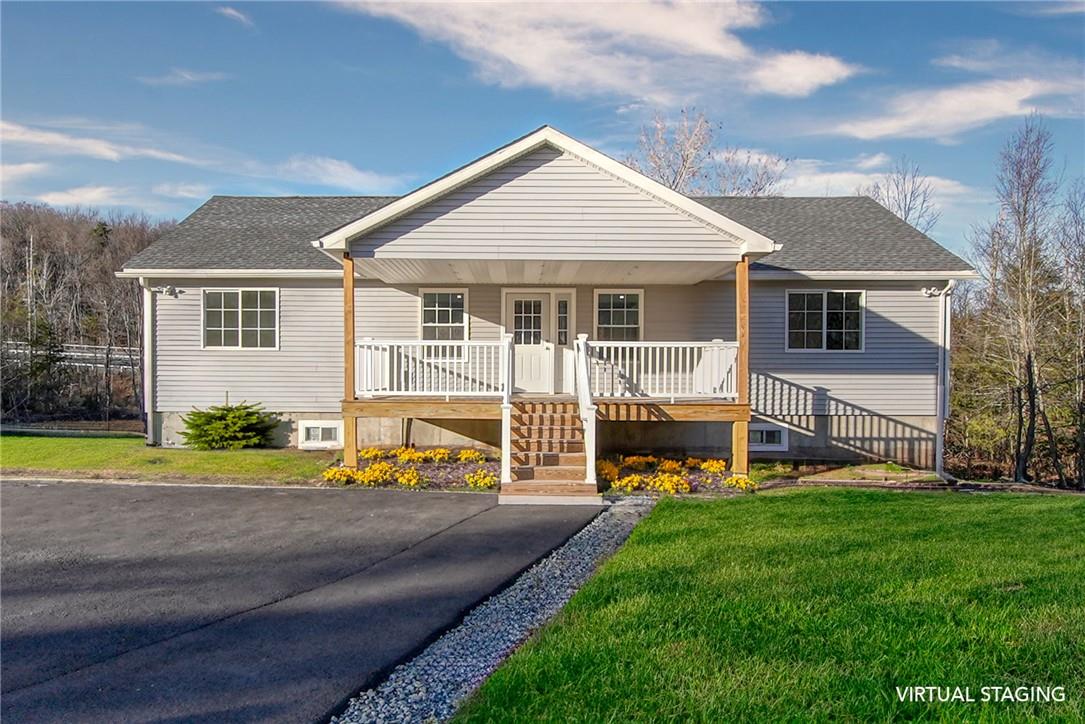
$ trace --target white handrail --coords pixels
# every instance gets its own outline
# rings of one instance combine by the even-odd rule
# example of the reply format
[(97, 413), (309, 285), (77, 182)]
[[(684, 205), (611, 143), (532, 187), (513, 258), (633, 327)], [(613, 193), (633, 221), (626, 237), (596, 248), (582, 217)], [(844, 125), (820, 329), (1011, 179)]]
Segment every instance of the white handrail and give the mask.
[(507, 401), (511, 392), (509, 360), (511, 346), (509, 340), (491, 341), (366, 340), (356, 343), (356, 390), (360, 396), (475, 396), (492, 396)]
[(589, 390), (594, 397), (631, 397), (675, 400), (680, 399), (737, 399), (736, 365), (738, 352), (738, 343), (713, 340), (709, 342), (658, 342), (594, 341), (586, 346)]
[(589, 372), (588, 342), (586, 334), (579, 334), (575, 342), (575, 386), (577, 394), (579, 412), (584, 430), (585, 464), (585, 479), (588, 484), (596, 485), (596, 431), (597, 409), (592, 400), (592, 395)]
[(503, 486), (512, 482), (512, 415), (511, 397), (513, 386), (513, 335), (505, 333), (502, 339), (503, 350), (501, 364), (501, 376), (503, 391), (502, 401), (501, 436), (501, 474), (500, 481)]

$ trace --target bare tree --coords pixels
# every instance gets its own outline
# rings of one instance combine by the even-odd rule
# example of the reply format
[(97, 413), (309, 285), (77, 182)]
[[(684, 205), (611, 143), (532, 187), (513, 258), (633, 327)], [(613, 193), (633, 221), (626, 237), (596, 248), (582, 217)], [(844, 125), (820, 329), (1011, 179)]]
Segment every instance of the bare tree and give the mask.
[(1059, 252), (1062, 259), (1064, 292), (1059, 309), (1061, 316), (1062, 336), (1067, 342), (1064, 349), (1067, 354), (1066, 367), (1073, 376), (1071, 381), (1073, 396), (1072, 418), (1074, 422), (1076, 487), (1085, 490), (1085, 180), (1079, 178), (1071, 186), (1065, 197), (1058, 225)]
[(1052, 347), (1058, 345), (1057, 318), (1058, 289), (1060, 276), (1053, 245), (1058, 215), (1058, 181), (1052, 173), (1052, 143), (1050, 133), (1037, 118), (1029, 118), (1004, 146), (999, 159), (996, 192), (1000, 206), (1000, 218), (973, 237), (973, 250), (988, 290), (988, 312), (984, 318), (992, 344), (989, 352), (1012, 376), (1016, 422), (1014, 479), (1028, 481), (1039, 421), (1045, 425), (1055, 468), (1061, 473), (1058, 455), (1043, 400), (1045, 368), (1052, 360)]
[(936, 204), (933, 186), (929, 178), (922, 173), (918, 164), (902, 156), (882, 178), (869, 185), (857, 189), (857, 194), (867, 196), (875, 200), (905, 221), (924, 233), (928, 233), (939, 220), (941, 213)]
[(671, 120), (657, 113), (651, 123), (641, 129), (636, 152), (625, 159), (628, 165), (674, 190), (690, 195), (775, 196), (787, 167), (787, 160), (778, 156), (718, 144), (723, 126), (710, 122), (703, 113), (692, 109), (681, 109), (678, 120)]

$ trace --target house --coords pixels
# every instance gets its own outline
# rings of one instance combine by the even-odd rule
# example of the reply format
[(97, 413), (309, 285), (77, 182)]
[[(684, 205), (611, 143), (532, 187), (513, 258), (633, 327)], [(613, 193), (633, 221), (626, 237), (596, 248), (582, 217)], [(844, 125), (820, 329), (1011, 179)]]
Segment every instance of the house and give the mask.
[(956, 280), (975, 276), (969, 265), (868, 198), (685, 197), (550, 127), (543, 127), (402, 197), (213, 197), (159, 241), (129, 261), (120, 275), (140, 279), (144, 293), (148, 443), (179, 446), (182, 414), (226, 400), (260, 402), (285, 419), (283, 442), (303, 447), (343, 446), (345, 464), (356, 464), (359, 445), (474, 444), (501, 449), (503, 494), (596, 493), (594, 456), (616, 450), (667, 450), (728, 456), (737, 471), (747, 471), (749, 457), (887, 459), (929, 467), (940, 465), (949, 349), (949, 295)]

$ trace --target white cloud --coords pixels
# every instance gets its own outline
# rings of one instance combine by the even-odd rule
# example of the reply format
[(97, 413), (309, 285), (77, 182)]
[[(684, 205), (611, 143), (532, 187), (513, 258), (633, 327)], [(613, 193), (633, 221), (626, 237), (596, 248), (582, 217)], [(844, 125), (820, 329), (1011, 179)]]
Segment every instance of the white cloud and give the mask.
[(254, 27), (254, 22), (249, 15), (233, 7), (227, 6), (220, 6), (215, 8), (215, 12), (227, 18), (247, 27)]
[(891, 158), (885, 153), (880, 152), (872, 154), (865, 154), (861, 155), (856, 159), (855, 164), (857, 168), (865, 170), (881, 168), (887, 165), (891, 162)]
[[(271, 179), (290, 183), (339, 189), (352, 192), (378, 193), (399, 191), (410, 176), (383, 174), (358, 168), (348, 161), (318, 155), (296, 154), (283, 161), (266, 161), (250, 158), (229, 149), (200, 146), (194, 155), (167, 150), (166, 145), (150, 130), (125, 124), (103, 124), (101, 128), (117, 128), (117, 132), (94, 136), (64, 132), (60, 121), (53, 121), (54, 128), (31, 127), (7, 121), (0, 121), (0, 140), (6, 146), (26, 146), (44, 154), (84, 157), (115, 162), (139, 158), (179, 163), (219, 174), (259, 179)], [(152, 189), (156, 195), (180, 198), (200, 198), (208, 195), (208, 189), (204, 184), (162, 182)], [(81, 119), (77, 127), (88, 127), (95, 124)], [(104, 189), (104, 186), (88, 186), (87, 189)]]
[(141, 76), (136, 79), (145, 85), (156, 86), (183, 86), (227, 80), (232, 76), (221, 72), (206, 72), (194, 71), (181, 68), (173, 68), (167, 73), (160, 76)]
[(893, 137), (928, 138), (951, 142), (959, 133), (1005, 118), (1024, 116), (1035, 111), (1060, 112), (1057, 108), (1043, 102), (1052, 97), (1067, 96), (1076, 90), (1064, 81), (1022, 78), (1011, 80), (988, 80), (961, 84), (943, 88), (904, 92), (890, 99), (885, 110), (881, 114), (858, 120), (840, 123), (831, 129), (838, 133), (866, 140)]
[(291, 157), (285, 162), (275, 166), (271, 174), (286, 180), (333, 187), (355, 191), (363, 191), (372, 193), (397, 189), (402, 185), (404, 177), (390, 176), (359, 169), (347, 161), (321, 156), (299, 154)]
[(154, 194), (173, 198), (207, 198), (210, 194), (210, 187), (204, 184), (188, 183), (161, 183), (153, 186), (152, 191)]
[(39, 175), (49, 169), (48, 164), (42, 163), (28, 162), (26, 163), (0, 164), (0, 183), (4, 184), (19, 180), (30, 176)]
[(1059, 2), (1026, 2), (1014, 4), (1011, 9), (1018, 14), (1032, 16), (1057, 16), (1085, 14), (1085, 3), (1080, 0), (1068, 0)]
[(63, 132), (30, 127), (7, 121), (0, 121), (0, 140), (7, 145), (20, 145), (33, 147), (49, 153), (64, 155), (82, 156), (114, 161), (131, 158), (146, 158), (183, 163), (196, 163), (184, 155), (154, 147), (121, 143), (100, 138), (77, 136)]
[(821, 87), (834, 84), (849, 78), (857, 72), (858, 68), (831, 56), (796, 51), (771, 55), (753, 68), (748, 77), (751, 88), (756, 91), (786, 96), (801, 97), (807, 96)]
[[(889, 160), (885, 154), (878, 154), (874, 157), (861, 157), (853, 161), (833, 162), (817, 159), (796, 159), (789, 163), (782, 186), (784, 194), (790, 196), (828, 196), (851, 195), (859, 188), (867, 186), (882, 179), (883, 173), (870, 171), (870, 166), (863, 166), (864, 161), (870, 158), (884, 157)], [(953, 179), (936, 176), (927, 176), (938, 199), (963, 199), (978, 196), (978, 191)]]
[[(1043, 49), (1008, 47), (993, 38), (954, 41), (953, 51), (932, 59), (932, 65), (955, 75), (953, 84), (888, 94), (882, 110), (870, 116), (838, 123), (829, 131), (863, 139), (896, 137), (929, 138), (952, 143), (960, 133), (1003, 119), (1023, 116), (1035, 112), (1064, 117), (1080, 116), (1085, 110), (1085, 97), (1082, 93), (1080, 60), (1053, 54)], [(961, 73), (975, 77), (962, 81), (958, 80)]]
[(340, 4), (346, 9), (395, 20), (415, 29), (422, 37), (448, 44), (457, 54), (473, 63), (482, 80), (504, 86), (538, 86), (572, 96), (616, 94), (625, 99), (667, 105), (690, 101), (723, 88), (798, 97), (849, 77), (858, 69), (832, 57), (801, 52), (756, 51), (739, 38), (735, 31), (762, 26), (767, 18), (761, 6), (747, 2), (697, 3), (404, 3), (368, 2)]
[(109, 186), (82, 186), (66, 190), (50, 192), (38, 195), (36, 198), (46, 203), (57, 206), (104, 206), (125, 205), (124, 196), (128, 191), (122, 188)]

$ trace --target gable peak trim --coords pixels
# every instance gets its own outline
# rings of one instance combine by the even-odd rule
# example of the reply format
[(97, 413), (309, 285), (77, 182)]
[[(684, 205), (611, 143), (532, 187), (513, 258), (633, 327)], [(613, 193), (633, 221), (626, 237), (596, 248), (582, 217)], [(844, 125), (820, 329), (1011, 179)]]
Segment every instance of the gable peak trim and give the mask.
[(740, 244), (746, 253), (768, 253), (778, 249), (779, 245), (761, 234), (642, 174), (548, 125), (544, 126), (431, 182), (370, 213), (320, 237), (313, 245), (328, 250), (347, 250), (352, 239), (398, 218), (483, 176), (509, 162), (546, 146), (571, 155), (676, 209)]

